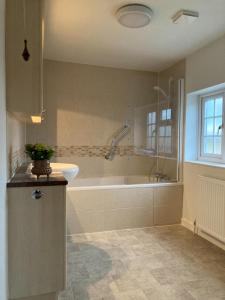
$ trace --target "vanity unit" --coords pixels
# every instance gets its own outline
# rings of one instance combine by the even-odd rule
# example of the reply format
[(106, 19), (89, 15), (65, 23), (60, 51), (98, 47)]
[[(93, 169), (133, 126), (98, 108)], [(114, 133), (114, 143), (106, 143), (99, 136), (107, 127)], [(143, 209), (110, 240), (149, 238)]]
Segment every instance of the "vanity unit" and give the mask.
[(66, 271), (66, 188), (67, 180), (59, 174), (51, 175), (48, 179), (44, 177), (37, 179), (33, 175), (25, 173), (22, 167), (7, 185), (8, 189), (8, 255), (9, 289), (9, 299), (26, 300), (56, 300), (58, 292), (65, 289)]

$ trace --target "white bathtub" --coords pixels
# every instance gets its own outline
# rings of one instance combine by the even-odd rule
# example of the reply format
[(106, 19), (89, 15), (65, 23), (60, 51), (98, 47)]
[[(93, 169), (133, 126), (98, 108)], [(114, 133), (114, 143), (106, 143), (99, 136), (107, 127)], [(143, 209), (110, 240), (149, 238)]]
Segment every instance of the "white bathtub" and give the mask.
[(142, 185), (157, 184), (169, 184), (173, 183), (174, 185), (174, 182), (163, 181), (159, 182), (152, 180), (147, 176), (137, 175), (133, 176), (112, 176), (104, 177), (84, 178), (76, 178), (74, 181), (70, 182), (68, 186), (69, 188), (73, 187), (84, 188), (82, 187), (89, 188), (87, 187), (96, 188), (112, 188), (112, 187), (116, 188), (120, 188), (127, 187), (127, 185)]
[(84, 232), (93, 232), (128, 228), (147, 227), (155, 225), (164, 225), (180, 223), (182, 211), (182, 184), (174, 182), (172, 183), (165, 182), (155, 183), (149, 183), (148, 177), (142, 176), (115, 176), (111, 177), (75, 179), (67, 188), (67, 210), (68, 234), (72, 234)]

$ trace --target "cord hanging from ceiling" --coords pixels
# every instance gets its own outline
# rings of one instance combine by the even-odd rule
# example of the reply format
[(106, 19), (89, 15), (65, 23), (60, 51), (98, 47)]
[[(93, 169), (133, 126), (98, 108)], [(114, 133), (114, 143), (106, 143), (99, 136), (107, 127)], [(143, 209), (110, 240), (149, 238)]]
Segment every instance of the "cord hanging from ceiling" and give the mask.
[(26, 27), (26, 0), (23, 0), (23, 11), (24, 23), (23, 21), (24, 25), (24, 49), (22, 53), (22, 56), (25, 61), (29, 61), (30, 55), (27, 44), (28, 43), (27, 41), (26, 34), (27, 36)]

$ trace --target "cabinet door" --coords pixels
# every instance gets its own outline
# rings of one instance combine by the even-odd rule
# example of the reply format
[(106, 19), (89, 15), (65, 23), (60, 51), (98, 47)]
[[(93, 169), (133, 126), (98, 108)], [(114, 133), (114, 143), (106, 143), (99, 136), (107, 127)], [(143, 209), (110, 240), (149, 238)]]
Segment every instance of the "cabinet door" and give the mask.
[[(38, 0), (6, 0), (6, 68), (7, 90), (7, 110), (21, 117), (30, 121), (30, 116), (40, 114), (42, 94), (42, 1)], [(22, 55), (24, 47), (24, 39), (27, 38), (27, 45), (30, 55), (29, 61), (24, 61)]]
[[(65, 286), (65, 226), (65, 187), (61, 186), (54, 186), (56, 187), (12, 188), (8, 189), (8, 227), (9, 275), (9, 298), (23, 298), (41, 294), (45, 294), (57, 291), (63, 290)], [(44, 195), (38, 200), (32, 198), (32, 192), (39, 189)]]

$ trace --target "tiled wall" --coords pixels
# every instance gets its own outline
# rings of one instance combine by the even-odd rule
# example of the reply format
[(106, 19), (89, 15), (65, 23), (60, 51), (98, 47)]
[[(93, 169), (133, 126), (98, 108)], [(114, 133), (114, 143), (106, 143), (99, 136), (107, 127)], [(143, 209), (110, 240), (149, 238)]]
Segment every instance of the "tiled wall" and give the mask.
[(26, 131), (25, 128), (25, 124), (20, 121), (17, 120), (14, 116), (9, 113), (7, 113), (7, 144), (8, 166), (8, 178), (9, 178), (14, 174), (16, 170), (25, 160), (24, 146), (25, 144), (26, 139), (25, 135)]
[[(151, 72), (146, 72), (100, 67), (44, 60), (44, 105), (47, 110), (44, 122), (40, 125), (29, 125), (27, 128), (27, 142), (32, 143), (41, 142), (49, 145), (53, 145), (56, 151), (55, 161), (76, 163), (80, 168), (79, 176), (88, 176), (88, 171), (90, 176), (119, 175), (122, 171), (125, 175), (129, 172), (136, 172), (143, 173), (149, 171), (152, 160), (135, 156), (133, 149), (134, 143), (133, 134), (134, 108), (138, 106), (142, 106), (154, 100), (155, 94), (153, 87), (156, 83), (156, 74)], [(107, 153), (113, 137), (115, 133), (124, 126), (127, 122), (131, 125), (131, 129), (128, 135), (120, 141), (119, 145), (116, 149), (115, 158), (113, 162), (105, 161), (104, 157)], [(131, 161), (131, 156), (133, 162), (133, 170), (130, 169)]]
[(17, 168), (21, 166), (25, 161), (26, 159), (24, 151), (24, 147), (11, 153), (9, 153), (9, 177), (11, 177), (16, 172)]
[[(103, 146), (84, 146), (80, 145), (82, 146), (52, 146), (55, 151), (55, 158), (62, 157), (102, 157), (104, 158), (106, 154), (110, 151), (111, 147), (107, 145)], [(124, 156), (130, 156), (134, 155), (134, 147), (132, 146), (117, 146), (113, 148), (113, 153), (115, 153), (115, 155)]]
[[(137, 141), (134, 137), (135, 110), (139, 107), (145, 107), (157, 101), (157, 95), (152, 86), (159, 84), (168, 92), (168, 81), (172, 75), (176, 83), (178, 78), (184, 77), (184, 62), (179, 63), (171, 68), (160, 73), (159, 79), (157, 73), (117, 69), (45, 60), (44, 65), (44, 105), (47, 111), (44, 122), (40, 125), (27, 125), (27, 142), (32, 143), (39, 142), (54, 146), (56, 152), (55, 161), (79, 164), (80, 170), (79, 176), (88, 177), (88, 171), (90, 176), (106, 176), (138, 174), (148, 175), (155, 165), (154, 159), (135, 155), (134, 151)], [(114, 134), (127, 123), (131, 124), (131, 129), (128, 135), (120, 141), (119, 145), (116, 149), (115, 157), (112, 162), (106, 161), (104, 158), (108, 151)], [(159, 164), (162, 172), (172, 178), (176, 178), (176, 161), (160, 160)], [(177, 87), (175, 87), (175, 98), (177, 98)], [(142, 126), (146, 127), (146, 123), (144, 118)], [(141, 143), (146, 139), (145, 134)]]

